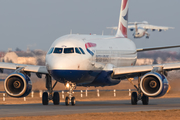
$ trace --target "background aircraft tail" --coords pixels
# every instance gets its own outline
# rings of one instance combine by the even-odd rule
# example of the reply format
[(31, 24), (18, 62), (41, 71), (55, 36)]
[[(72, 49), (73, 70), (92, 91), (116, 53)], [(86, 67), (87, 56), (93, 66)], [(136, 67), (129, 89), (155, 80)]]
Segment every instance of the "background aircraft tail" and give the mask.
[(128, 2), (129, 4), (128, 0), (122, 0), (121, 5), (120, 13), (119, 20), (118, 29), (117, 30), (116, 37), (126, 37), (127, 39), (127, 35), (128, 21)]

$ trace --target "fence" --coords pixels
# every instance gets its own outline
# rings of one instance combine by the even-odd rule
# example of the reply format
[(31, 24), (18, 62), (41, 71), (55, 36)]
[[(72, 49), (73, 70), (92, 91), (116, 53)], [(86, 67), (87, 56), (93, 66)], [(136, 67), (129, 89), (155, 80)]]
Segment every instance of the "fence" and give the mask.
[[(113, 97), (113, 98), (127, 96), (125, 97), (131, 96), (131, 92), (134, 91), (135, 91), (135, 89), (131, 89), (117, 90), (116, 89), (112, 90), (101, 90), (97, 89), (95, 90), (74, 90), (74, 95), (75, 97), (80, 99), (87, 98), (98, 98)], [(28, 99), (31, 98), (42, 98), (43, 91), (44, 92), (46, 91), (40, 90), (38, 91), (32, 91), (28, 96), (23, 98), (24, 101), (27, 101), (27, 97)], [(62, 91), (57, 91), (55, 92), (59, 92), (60, 98), (61, 99), (65, 99), (65, 96), (68, 96), (68, 90), (60, 90)], [(7, 98), (11, 98), (11, 97), (7, 95), (4, 91), (0, 91), (0, 97), (2, 97), (2, 101), (6, 101)]]

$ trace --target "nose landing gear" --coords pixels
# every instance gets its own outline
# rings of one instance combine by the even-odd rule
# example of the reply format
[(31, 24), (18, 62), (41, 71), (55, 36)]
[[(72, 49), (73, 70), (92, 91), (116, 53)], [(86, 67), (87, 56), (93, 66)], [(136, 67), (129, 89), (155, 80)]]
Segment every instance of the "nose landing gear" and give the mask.
[[(54, 105), (59, 105), (60, 101), (60, 97), (58, 92), (53, 92), (53, 90), (57, 83), (57, 80), (56, 82), (53, 86), (52, 88), (52, 80), (51, 76), (47, 74), (46, 77), (46, 87), (48, 90), (48, 92), (44, 92), (42, 96), (42, 104), (44, 105), (48, 105), (50, 99), (51, 100), (52, 100)], [(69, 89), (68, 95), (69, 94), (65, 99), (65, 105), (69, 105), (71, 102), (71, 105), (75, 105), (76, 103), (75, 97), (73, 95), (74, 92), (72, 91), (76, 88), (76, 84), (69, 82), (67, 82), (66, 85), (67, 89), (68, 87)]]
[(146, 30), (145, 34), (147, 35), (146, 38), (148, 39), (150, 35)]
[(76, 101), (75, 102), (75, 97), (73, 95), (74, 92), (72, 91), (76, 88), (76, 84), (70, 82), (66, 83), (66, 85), (69, 89), (68, 95), (69, 94), (65, 99), (65, 105), (69, 105), (71, 102), (71, 105), (75, 105)]

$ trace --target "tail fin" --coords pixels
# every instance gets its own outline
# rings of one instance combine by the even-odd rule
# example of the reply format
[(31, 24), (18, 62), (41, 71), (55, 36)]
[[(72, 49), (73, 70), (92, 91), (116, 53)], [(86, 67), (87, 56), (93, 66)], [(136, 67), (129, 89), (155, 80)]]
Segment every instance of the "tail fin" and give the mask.
[(127, 39), (127, 35), (128, 21), (128, 0), (122, 0), (120, 12), (119, 21), (118, 27), (116, 35), (116, 37), (126, 37)]

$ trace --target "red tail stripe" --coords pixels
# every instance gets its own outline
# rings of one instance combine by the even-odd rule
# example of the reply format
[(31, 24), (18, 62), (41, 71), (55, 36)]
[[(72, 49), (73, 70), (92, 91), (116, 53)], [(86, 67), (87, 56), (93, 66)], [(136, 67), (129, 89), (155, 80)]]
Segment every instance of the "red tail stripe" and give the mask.
[(121, 10), (124, 10), (126, 6), (128, 0), (124, 0), (123, 5), (123, 9)]
[(127, 28), (123, 26), (123, 24), (121, 22), (120, 29), (121, 31), (125, 38), (126, 37), (127, 39)]

